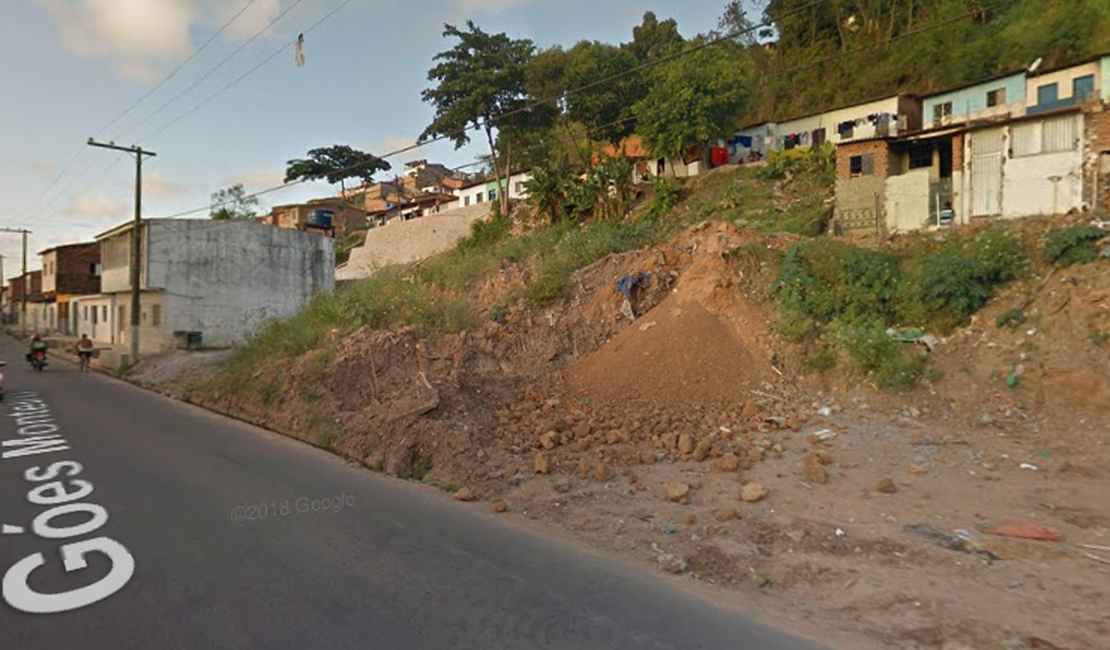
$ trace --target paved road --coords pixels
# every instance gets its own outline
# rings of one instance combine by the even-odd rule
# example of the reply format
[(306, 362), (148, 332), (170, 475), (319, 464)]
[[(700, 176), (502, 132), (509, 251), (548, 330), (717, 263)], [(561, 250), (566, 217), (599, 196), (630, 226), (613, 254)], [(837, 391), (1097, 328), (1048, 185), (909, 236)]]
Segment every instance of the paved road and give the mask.
[[(82, 650), (238, 648), (287, 649), (436, 649), (631, 648), (799, 650), (817, 647), (705, 604), (640, 571), (512, 528), (479, 506), (463, 507), (434, 492), (359, 470), (313, 449), (97, 375), (82, 375), (60, 360), (40, 375), (25, 369), (21, 348), (4, 336), (0, 352), (10, 363), (0, 418), (0, 523), (25, 529), (0, 535), (0, 571), (4, 571), (5, 604), (0, 606), (0, 647), (22, 650), (77, 648)], [(232, 521), (251, 514), (248, 504), (274, 503), (280, 515), (286, 501), (290, 514), (261, 521)], [(116, 591), (110, 583), (127, 577), (127, 555), (117, 550), (114, 557), (77, 545), (88, 540), (104, 551), (123, 545), (135, 562), (132, 576)], [(72, 572), (63, 569), (62, 548), (68, 551)], [(98, 528), (98, 506), (109, 516)], [(61, 610), (55, 613), (24, 613), (24, 609)]]

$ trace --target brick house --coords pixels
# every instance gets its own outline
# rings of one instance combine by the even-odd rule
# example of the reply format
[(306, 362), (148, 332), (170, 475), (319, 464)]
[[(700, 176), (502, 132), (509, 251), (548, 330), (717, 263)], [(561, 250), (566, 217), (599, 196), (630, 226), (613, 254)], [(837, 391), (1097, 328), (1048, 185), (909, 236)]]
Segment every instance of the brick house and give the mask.
[(76, 297), (99, 294), (100, 290), (100, 247), (97, 242), (60, 246), (42, 251), (42, 291), (46, 312), (44, 327), (45, 332), (63, 335), (76, 335), (76, 314), (71, 311), (71, 301)]
[[(367, 211), (361, 207), (339, 198), (314, 199), (306, 203), (275, 206), (269, 214), (259, 219), (260, 223), (285, 229), (312, 232), (323, 235), (340, 238), (353, 232), (367, 229)], [(330, 226), (324, 224), (315, 217), (323, 212), (330, 218)]]
[(35, 330), (42, 326), (45, 320), (43, 295), (42, 290), (42, 271), (31, 271), (25, 274), (12, 278), (9, 282), (9, 300), (7, 304), (8, 312), (4, 315), (5, 324), (20, 327), (24, 324), (23, 315), (26, 310), (26, 319), (25, 323), (28, 330)]

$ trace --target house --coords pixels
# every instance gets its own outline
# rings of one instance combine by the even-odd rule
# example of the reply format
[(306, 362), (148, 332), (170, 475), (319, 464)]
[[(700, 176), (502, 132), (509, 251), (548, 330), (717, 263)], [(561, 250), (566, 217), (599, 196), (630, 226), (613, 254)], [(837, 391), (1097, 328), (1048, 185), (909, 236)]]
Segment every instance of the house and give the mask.
[(766, 159), (767, 153), (773, 149), (777, 134), (778, 124), (768, 122), (744, 127), (726, 142), (722, 142), (721, 145), (727, 147), (729, 152), (729, 160), (731, 164), (741, 164), (761, 161)]
[(42, 270), (26, 272), (10, 280), (9, 300), (7, 304), (8, 310), (5, 320), (9, 325), (17, 329), (25, 329), (29, 332), (41, 331), (47, 323), (46, 303), (42, 291)]
[[(75, 322), (73, 334), (78, 336), (86, 335), (100, 348), (110, 348), (116, 344), (117, 329), (113, 320), (117, 312), (117, 300), (123, 300), (125, 304), (129, 304), (130, 296), (122, 294), (105, 295), (100, 294), (75, 297), (70, 300), (71, 315)], [(124, 325), (129, 328), (129, 323)]]
[[(220, 221), (209, 220), (151, 219), (143, 222), (140, 285), (142, 307), (140, 337), (141, 352), (148, 354), (169, 350), (189, 333), (204, 346), (220, 348), (241, 344), (272, 320), (292, 316), (318, 293), (334, 289), (335, 240), (292, 229), (277, 228), (246, 220)], [(130, 273), (132, 224), (128, 222), (98, 236), (102, 261), (101, 294), (106, 298), (88, 302), (91, 315), (94, 306), (109, 307), (115, 310), (107, 320), (115, 326), (110, 341), (121, 348), (115, 361), (125, 361), (123, 350), (130, 346)]]
[(314, 199), (306, 203), (275, 206), (269, 214), (259, 220), (261, 224), (332, 237), (341, 237), (351, 232), (367, 229), (367, 214), (365, 209), (339, 198)]
[[(454, 191), (455, 196), (460, 200), (457, 207), (463, 208), (489, 201), (496, 202), (500, 195), (497, 180), (483, 180), (468, 184)], [(527, 198), (527, 191), (524, 184), (532, 178), (531, 170), (515, 172), (507, 178), (500, 179), (500, 190), (504, 191), (508, 186), (510, 200), (517, 200)]]
[(836, 145), (849, 142), (891, 137), (907, 132), (920, 130), (922, 126), (922, 105), (918, 98), (907, 95), (896, 95), (880, 99), (838, 108), (781, 121), (774, 126), (774, 138), (772, 150), (781, 151), (822, 145), (827, 142)]
[(1110, 56), (1102, 56), (1073, 65), (1065, 66), (1040, 72), (1029, 73), (1027, 79), (1027, 114), (1035, 115), (1083, 105), (1092, 102), (1105, 101), (1109, 99), (1106, 94), (1110, 90), (1104, 82), (1105, 75), (1110, 74)]
[(1025, 71), (996, 76), (931, 95), (922, 97), (924, 125), (929, 128), (938, 128), (1004, 117), (1024, 115), (1027, 105), (1027, 83)]
[(98, 243), (93, 242), (54, 247), (41, 252), (42, 262), (42, 289), (44, 302), (48, 305), (44, 332), (68, 336), (76, 334), (76, 315), (71, 312), (70, 303), (74, 297), (100, 293), (100, 247)]

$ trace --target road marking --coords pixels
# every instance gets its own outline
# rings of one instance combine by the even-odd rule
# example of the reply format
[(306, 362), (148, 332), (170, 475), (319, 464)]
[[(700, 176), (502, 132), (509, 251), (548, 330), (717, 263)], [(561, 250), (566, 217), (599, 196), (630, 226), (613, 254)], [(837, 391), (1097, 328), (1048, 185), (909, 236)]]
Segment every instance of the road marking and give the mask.
[(26, 531), (24, 528), (18, 526), (3, 524), (2, 530), (2, 534), (20, 534)]

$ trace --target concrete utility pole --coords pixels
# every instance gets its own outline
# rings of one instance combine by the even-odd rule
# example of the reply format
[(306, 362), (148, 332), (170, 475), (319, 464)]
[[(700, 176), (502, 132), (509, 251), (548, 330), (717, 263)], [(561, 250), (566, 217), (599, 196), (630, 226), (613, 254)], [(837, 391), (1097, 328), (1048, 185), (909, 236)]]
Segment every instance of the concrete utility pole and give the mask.
[(21, 284), (22, 288), (21, 295), (21, 329), (22, 337), (26, 339), (27, 331), (27, 295), (30, 289), (30, 282), (27, 273), (28, 237), (30, 231), (23, 229), (0, 228), (0, 232), (5, 232), (18, 234), (22, 235), (22, 277)]
[(142, 183), (142, 166), (143, 156), (156, 156), (155, 152), (145, 151), (140, 147), (133, 146), (129, 147), (118, 146), (114, 142), (104, 143), (95, 142), (93, 138), (89, 138), (88, 142), (90, 146), (105, 148), (129, 153), (135, 156), (136, 163), (134, 224), (132, 234), (132, 249), (130, 271), (131, 295), (131, 332), (130, 343), (132, 364), (137, 363), (139, 359), (139, 335), (141, 320), (141, 266), (140, 262), (142, 221), (141, 215)]

